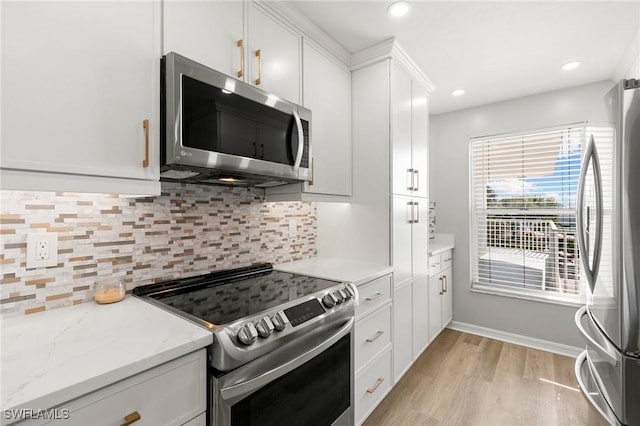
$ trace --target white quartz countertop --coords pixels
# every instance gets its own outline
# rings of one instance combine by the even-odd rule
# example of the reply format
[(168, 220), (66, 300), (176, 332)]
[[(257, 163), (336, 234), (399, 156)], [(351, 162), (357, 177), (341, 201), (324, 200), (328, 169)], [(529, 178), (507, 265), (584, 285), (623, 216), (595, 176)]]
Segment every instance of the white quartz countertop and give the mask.
[(1, 324), (1, 384), (0, 406), (4, 409), (44, 409), (53, 408), (65, 402), (212, 344), (213, 336), (208, 330), (133, 296), (129, 295), (122, 301), (114, 304), (100, 305), (91, 302), (22, 317), (3, 320)]
[(275, 265), (274, 268), (281, 271), (306, 275), (326, 279), (351, 282), (357, 286), (393, 272), (393, 266), (335, 258), (316, 257), (308, 259)]
[(428, 251), (430, 256), (435, 255), (454, 248), (455, 244), (454, 236), (451, 234), (436, 234), (434, 239), (429, 241), (429, 247)]
[(429, 255), (435, 255), (454, 248), (454, 244), (444, 243), (430, 243), (429, 248)]

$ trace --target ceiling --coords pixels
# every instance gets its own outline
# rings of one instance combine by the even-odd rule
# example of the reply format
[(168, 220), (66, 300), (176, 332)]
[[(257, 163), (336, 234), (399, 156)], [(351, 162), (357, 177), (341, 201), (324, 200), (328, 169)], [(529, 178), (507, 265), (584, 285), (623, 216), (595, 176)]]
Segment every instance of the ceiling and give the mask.
[[(640, 28), (640, 1), (547, 1), (529, 2), (514, 0), (496, 1), (412, 1), (410, 13), (402, 18), (390, 18), (385, 10), (392, 1), (340, 1), (303, 0), (289, 2), (351, 52), (358, 51), (393, 36), (436, 87), (431, 98), (431, 113), (437, 114), (563, 88), (611, 79)], [(570, 72), (560, 70), (561, 65), (574, 60), (582, 61), (582, 66)], [(460, 88), (467, 90), (463, 96), (453, 97), (450, 92)]]

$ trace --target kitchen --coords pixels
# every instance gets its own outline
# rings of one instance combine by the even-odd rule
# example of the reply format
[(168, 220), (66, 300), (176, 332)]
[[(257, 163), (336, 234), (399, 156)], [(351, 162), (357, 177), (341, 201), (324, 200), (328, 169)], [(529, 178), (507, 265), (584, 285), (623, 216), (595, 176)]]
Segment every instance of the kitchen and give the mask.
[[(434, 113), (445, 102), (434, 75), (414, 64), (407, 45), (378, 39), (371, 49), (347, 49), (318, 27), (330, 28), (331, 8), (313, 1), (294, 5), (237, 1), (183, 5), (179, 2), (149, 2), (89, 7), (90, 3), (2, 4), (3, 97), (2, 118), (2, 249), (3, 389), (8, 359), (32, 354), (34, 362), (53, 368), (33, 337), (8, 335), (7, 323), (50, 331), (67, 329), (49, 319), (66, 322), (87, 316), (105, 339), (88, 350), (90, 358), (56, 367), (63, 377), (89, 370), (97, 377), (74, 378), (83, 384), (53, 401), (43, 389), (32, 389), (41, 399), (7, 405), (18, 408), (67, 407), (65, 403), (204, 347), (211, 334), (186, 330), (173, 349), (124, 357), (112, 347), (137, 347), (136, 338), (156, 319), (150, 305), (128, 295), (122, 303), (100, 306), (93, 304), (94, 284), (114, 276), (130, 290), (140, 286), (264, 262), (282, 265), (295, 260), (301, 269), (289, 272), (341, 275), (319, 277), (357, 282), (361, 304), (356, 310), (355, 336), (360, 322), (378, 316), (386, 319), (388, 332), (375, 339), (380, 348), (354, 368), (355, 382), (379, 361), (393, 376), (378, 384), (375, 373), (366, 387), (378, 386), (373, 407), (443, 326), (442, 314), (437, 328), (416, 336), (403, 332), (401, 325), (417, 330), (434, 324), (410, 308), (429, 287), (427, 282), (435, 272), (437, 285), (444, 285), (441, 266), (428, 265), (428, 250), (453, 269), (452, 328), (575, 356), (585, 344), (572, 319), (578, 306), (543, 303), (470, 291), (464, 279), (471, 269), (469, 215), (456, 213), (469, 211), (468, 138), (535, 129), (587, 120), (596, 99), (614, 83), (605, 80), (638, 77), (638, 9), (636, 3), (620, 3), (617, 8), (631, 8), (622, 46), (607, 75), (578, 85), (487, 100), (488, 107), (469, 104)], [(160, 56), (173, 51), (253, 85), (259, 79), (265, 90), (311, 110), (313, 117), (313, 182), (264, 189), (161, 182)], [(401, 146), (390, 157), (388, 145), (403, 136), (384, 132), (390, 122), (407, 127), (426, 143), (409, 149), (418, 153), (408, 160), (429, 166), (427, 173), (419, 166), (389, 166), (400, 158)], [(57, 235), (54, 266), (33, 268), (26, 264), (28, 233)], [(409, 200), (413, 221), (408, 228), (389, 223), (394, 200)], [(386, 86), (408, 95), (418, 118), (403, 116), (387, 97)], [(373, 273), (361, 264), (353, 276), (341, 262), (313, 271), (315, 257), (330, 257), (377, 266)], [(415, 190), (389, 189), (390, 182), (405, 184), (407, 176), (388, 176), (399, 167), (417, 169)], [(426, 200), (436, 201), (438, 239), (427, 248), (428, 221)], [(379, 65), (401, 68), (405, 79), (391, 81)], [(367, 313), (357, 310), (378, 293), (384, 294)], [(276, 68), (266, 55), (274, 49), (282, 60)], [(198, 407), (191, 417), (167, 422), (182, 424), (202, 414)], [(419, 233), (426, 244), (410, 247), (412, 238)], [(366, 295), (367, 283), (387, 289)], [(146, 315), (129, 319), (128, 305)], [(354, 422), (359, 423), (373, 408), (368, 406)], [(109, 364), (116, 373), (90, 367)], [(453, 258), (441, 257), (453, 247)], [(389, 108), (399, 113), (390, 119)], [(386, 14), (386, 3), (377, 5)], [(403, 194), (391, 201), (390, 194)]]

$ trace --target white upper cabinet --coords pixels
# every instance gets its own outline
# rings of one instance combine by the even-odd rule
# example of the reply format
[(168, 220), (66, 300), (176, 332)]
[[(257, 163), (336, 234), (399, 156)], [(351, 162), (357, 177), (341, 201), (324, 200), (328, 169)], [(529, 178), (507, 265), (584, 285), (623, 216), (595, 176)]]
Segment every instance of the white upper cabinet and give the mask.
[(283, 99), (299, 104), (301, 103), (301, 36), (297, 34), (276, 20), (254, 3), (250, 3), (248, 8), (247, 43), (249, 82)]
[(426, 90), (416, 81), (412, 79), (409, 73), (396, 62), (391, 63), (391, 128), (392, 150), (392, 193), (400, 195), (408, 195), (416, 197), (428, 197), (427, 181), (428, 117), (428, 95)]
[(307, 183), (268, 188), (266, 192), (268, 200), (314, 200), (318, 201), (331, 200), (327, 197), (351, 195), (352, 186), (351, 159), (351, 72), (343, 65), (315, 45), (305, 40), (303, 47), (303, 106), (312, 111), (311, 136), (311, 181)]
[(234, 1), (171, 1), (163, 1), (163, 49), (165, 54), (172, 51), (216, 70), (254, 85), (283, 99), (301, 104), (301, 36), (275, 18), (260, 6), (252, 2)]
[(163, 54), (174, 52), (233, 77), (242, 79), (244, 75), (241, 71), (244, 64), (242, 56), (244, 52), (244, 14), (242, 1), (174, 1), (163, 1)]
[(415, 175), (413, 196), (418, 197), (428, 197), (428, 140), (429, 98), (428, 93), (425, 88), (416, 81), (412, 79), (412, 96), (411, 100), (412, 110), (412, 165)]
[(2, 156), (0, 162), (2, 173), (2, 188), (7, 189), (156, 194), (160, 193), (158, 148), (159, 110), (160, 6), (158, 2), (2, 2), (2, 49)]
[(351, 195), (351, 138), (350, 115), (351, 72), (308, 42), (305, 42), (303, 56), (304, 84), (303, 96), (304, 106), (312, 111), (312, 181), (306, 186), (305, 191), (321, 194)]
[(412, 95), (411, 82), (411, 77), (395, 62), (391, 62), (391, 98), (390, 98), (391, 110), (392, 174), (392, 193), (400, 195), (412, 195), (413, 182), (416, 178), (412, 166), (412, 138), (411, 123), (412, 119), (411, 102)]

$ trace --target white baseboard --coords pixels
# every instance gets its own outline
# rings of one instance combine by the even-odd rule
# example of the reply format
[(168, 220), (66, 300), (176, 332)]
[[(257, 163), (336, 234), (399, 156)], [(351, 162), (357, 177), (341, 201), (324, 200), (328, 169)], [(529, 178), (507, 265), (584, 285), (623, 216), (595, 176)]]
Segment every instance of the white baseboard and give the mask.
[(494, 339), (531, 348), (571, 357), (576, 358), (584, 349), (549, 341), (534, 338), (516, 334), (456, 321), (453, 321), (446, 327), (454, 330), (477, 335)]

